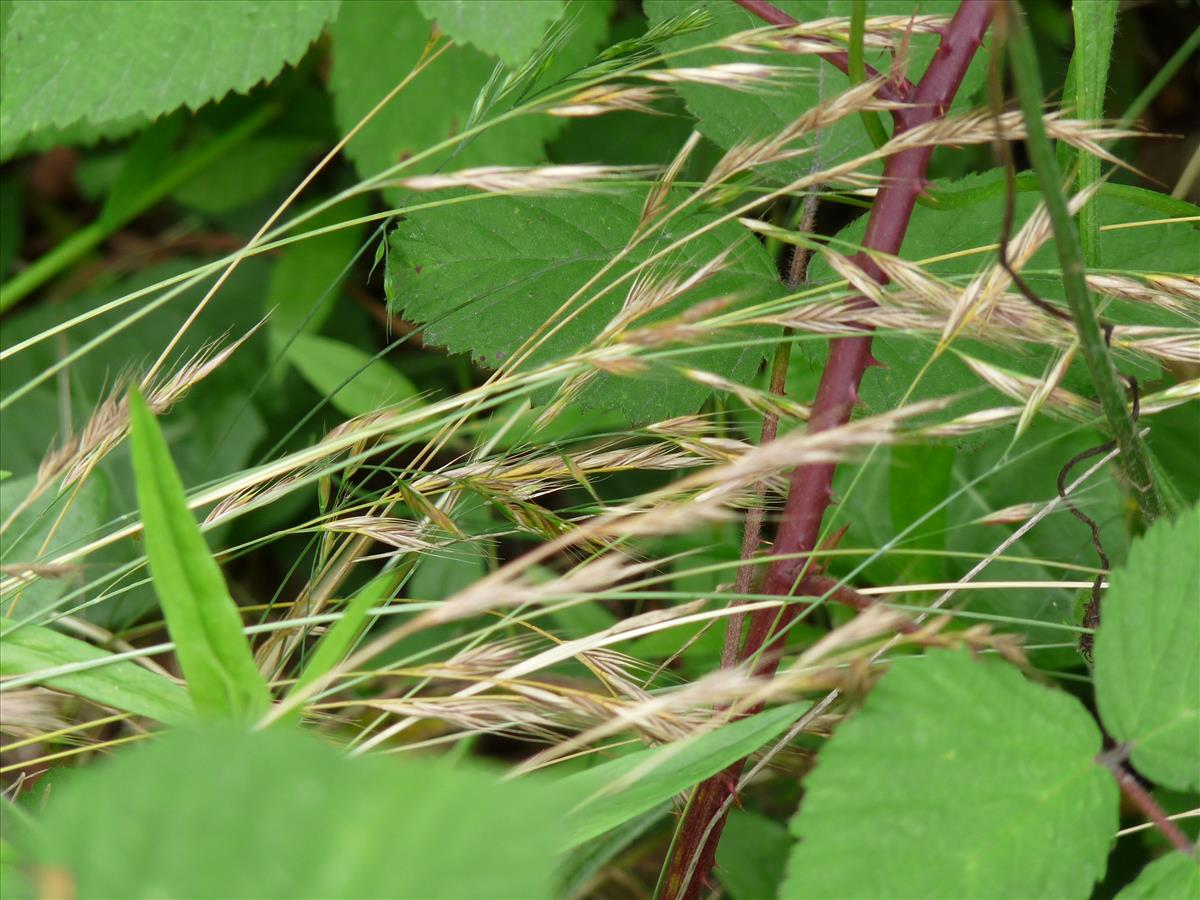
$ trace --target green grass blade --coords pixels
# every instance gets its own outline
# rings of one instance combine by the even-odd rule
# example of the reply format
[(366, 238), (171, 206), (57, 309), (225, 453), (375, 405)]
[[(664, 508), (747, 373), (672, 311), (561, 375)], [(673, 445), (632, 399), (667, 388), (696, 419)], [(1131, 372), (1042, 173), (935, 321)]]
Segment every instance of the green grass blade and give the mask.
[[(154, 719), (165, 724), (181, 724), (194, 716), (194, 707), (186, 691), (166, 678), (131, 661), (123, 660), (89, 671), (50, 677), (41, 682), (44, 686), (74, 694), (115, 709)], [(87, 643), (41, 626), (31, 625), (18, 626), (10, 619), (0, 619), (0, 676), (8, 677), (28, 674), (80, 662), (102, 659), (112, 654)]]
[[(653, 748), (616, 759), (564, 779), (560, 787), (582, 803), (569, 823), (565, 845), (572, 847), (605, 832), (688, 789), (736, 761), (750, 754), (783, 732), (803, 714), (810, 704), (798, 703), (781, 707), (740, 720), (704, 734), (672, 744)], [(626, 779), (631, 779), (628, 784), (615, 790), (610, 789)]]
[[(1102, 119), (1117, 12), (1117, 0), (1075, 0), (1072, 5), (1075, 33), (1075, 48), (1071, 63), (1074, 80), (1074, 115), (1084, 120), (1093, 121)], [(1086, 266), (1093, 267), (1101, 265), (1099, 246), (1100, 210), (1096, 203), (1088, 203), (1079, 213), (1080, 239)], [(1101, 160), (1095, 154), (1081, 153), (1079, 159), (1078, 186), (1081, 191), (1100, 180)]]
[(268, 686), (256, 667), (235, 603), (187, 505), (185, 491), (159, 426), (137, 389), (130, 392), (132, 457), (151, 576), (184, 675), (198, 712), (208, 715), (256, 716), (265, 711), (271, 701)]
[[(396, 583), (395, 573), (384, 573), (367, 584), (348, 602), (342, 616), (320, 641), (313, 654), (294, 685), (291, 693), (295, 693), (325, 674), (347, 654), (363, 630), (369, 610), (390, 594)], [(298, 709), (294, 714), (297, 719), (300, 713)]]

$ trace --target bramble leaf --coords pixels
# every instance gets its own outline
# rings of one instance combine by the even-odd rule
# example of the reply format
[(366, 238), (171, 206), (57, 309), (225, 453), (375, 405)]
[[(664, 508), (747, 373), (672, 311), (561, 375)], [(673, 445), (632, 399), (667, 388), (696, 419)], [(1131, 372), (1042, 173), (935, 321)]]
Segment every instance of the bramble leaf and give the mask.
[[(392, 294), (407, 317), (427, 324), (426, 339), (456, 352), (469, 351), (480, 364), (495, 369), (532, 336), (566, 316), (555, 316), (572, 295), (625, 247), (637, 224), (644, 199), (642, 191), (623, 189), (594, 194), (512, 198), (497, 197), (420, 212), (407, 217), (391, 235), (388, 275)], [(644, 319), (649, 322), (675, 316), (702, 300), (728, 296), (747, 303), (776, 296), (782, 291), (773, 262), (760, 244), (735, 224), (726, 223), (691, 240), (668, 259), (671, 271), (691, 271), (733, 247), (729, 266), (702, 284)], [(695, 411), (709, 391), (663, 366), (656, 366), (632, 379), (601, 376), (579, 396), (586, 406), (620, 410), (632, 421), (647, 421)], [(623, 306), (632, 278), (591, 303), (594, 288), (575, 301), (571, 310), (579, 313), (545, 341), (526, 365), (559, 358), (586, 346)], [(692, 348), (676, 362), (744, 382), (756, 371), (763, 353), (758, 345), (721, 347), (715, 338), (710, 346)], [(674, 218), (657, 240), (641, 242), (597, 283), (600, 290), (664, 247), (714, 220), (710, 213), (698, 213)]]
[(490, 0), (417, 0), (417, 5), (426, 18), (433, 20), (457, 43), (469, 43), (485, 53), (498, 56), (510, 69), (524, 62), (538, 45), (548, 25), (561, 15), (564, 7), (563, 0), (507, 0), (503, 4)]
[(460, 762), (454, 766), (417, 757), (354, 759), (297, 731), (278, 729), (247, 735), (227, 725), (210, 725), (200, 732), (179, 731), (82, 771), (54, 791), (42, 820), (46, 838), (41, 862), (65, 868), (79, 897), (191, 897), (524, 898), (550, 896), (563, 808), (549, 787), (531, 780), (500, 784), (488, 769)]
[[(404, 89), (347, 145), (346, 153), (363, 177), (371, 177), (407, 158), (463, 131), (479, 94), (497, 64), (472, 47), (451, 47)], [(343, 133), (354, 127), (373, 107), (411, 72), (425, 50), (432, 27), (415, 4), (398, 0), (377, 0), (367, 3), (346, 3), (331, 30), (333, 62), (329, 85), (333, 98), (337, 125)], [(498, 164), (513, 165), (535, 163), (544, 157), (543, 144), (565, 126), (562, 119), (526, 116), (486, 130), (454, 155), (452, 169)], [(562, 75), (587, 63), (605, 38), (609, 2), (575, 2), (564, 14), (575, 26), (572, 35), (551, 66), (551, 75)], [(416, 163), (407, 172), (429, 171), (446, 163), (450, 151), (444, 151)]]
[(1117, 896), (1117, 900), (1178, 900), (1200, 896), (1200, 862), (1180, 852), (1171, 852), (1147, 865), (1133, 882), (1125, 887)]
[(181, 106), (195, 109), (232, 91), (244, 92), (277, 74), (284, 65), (297, 62), (338, 9), (338, 0), (310, 0), (301, 4), (240, 0), (195, 3), (149, 2), (130, 4), (112, 0), (92, 0), (86, 3), (16, 1), (3, 38), (4, 87), (0, 123), (5, 147), (14, 146), (26, 136), (45, 128), (64, 128), (84, 122), (101, 130), (111, 124), (123, 131), (130, 117), (154, 118)]
[(1132, 744), (1131, 762), (1146, 777), (1179, 790), (1200, 790), (1200, 507), (1194, 507), (1173, 523), (1163, 518), (1132, 545), (1127, 563), (1111, 572), (1095, 643), (1095, 679), (1097, 700), (1102, 722), (1115, 739)]
[(804, 801), (790, 828), (800, 841), (793, 850), (781, 897), (1049, 897), (1087, 897), (1105, 867), (1110, 842), (1117, 826), (1117, 789), (1110, 775), (1093, 760), (1101, 747), (1101, 734), (1082, 706), (1069, 695), (1026, 681), (1016, 668), (996, 660), (973, 660), (966, 652), (934, 650), (923, 659), (899, 659), (869, 695), (863, 707), (839, 727), (806, 780)]

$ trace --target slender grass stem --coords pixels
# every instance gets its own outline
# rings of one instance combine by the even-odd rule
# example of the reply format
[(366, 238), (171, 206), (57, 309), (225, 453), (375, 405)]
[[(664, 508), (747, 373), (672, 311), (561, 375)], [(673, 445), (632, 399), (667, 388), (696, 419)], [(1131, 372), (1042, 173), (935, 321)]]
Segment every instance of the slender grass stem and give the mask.
[(996, 4), (1008, 29), (1007, 40), (1014, 81), (1027, 132), (1026, 145), (1052, 225), (1061, 268), (1065, 294), (1076, 328), (1087, 367), (1109, 426), (1121, 450), (1119, 462), (1133, 490), (1144, 520), (1150, 524), (1163, 513), (1162, 502), (1154, 485), (1148, 453), (1132, 422), (1119, 376), (1113, 362), (1085, 281), (1086, 269), (1078, 234), (1062, 192), (1063, 179), (1042, 119), (1042, 85), (1033, 40), (1020, 9), (1012, 4)]

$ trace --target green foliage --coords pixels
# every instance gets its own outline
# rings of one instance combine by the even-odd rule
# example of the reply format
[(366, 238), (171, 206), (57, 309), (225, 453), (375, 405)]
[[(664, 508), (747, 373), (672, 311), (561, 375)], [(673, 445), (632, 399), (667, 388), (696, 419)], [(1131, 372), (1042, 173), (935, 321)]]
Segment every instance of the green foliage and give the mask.
[(140, 394), (135, 390), (129, 395), (132, 453), (150, 571), (176, 652), (198, 713), (209, 716), (217, 715), (251, 717), (264, 713), (270, 701), (269, 689), (256, 666), (241, 628), (241, 621), (220, 569), (211, 554), (187, 504), (186, 494), (159, 426)]
[(962, 651), (932, 651), (922, 660), (898, 661), (873, 690), (860, 710), (839, 728), (808, 778), (802, 807), (791, 826), (797, 838), (781, 897), (1087, 897), (1104, 870), (1110, 841), (1117, 824), (1116, 786), (1094, 759), (1101, 748), (1101, 734), (1085, 711), (1069, 696), (1026, 681), (1016, 669), (997, 660), (975, 661)]
[(562, 14), (564, 6), (563, 0), (509, 0), (501, 4), (484, 0), (417, 0), (417, 4), (425, 18), (435, 21), (455, 42), (471, 44), (485, 53), (498, 56), (508, 67), (516, 67), (525, 61), (540, 42), (547, 26)]
[[(849, 88), (850, 78), (812, 55), (771, 52), (755, 55), (754, 62), (787, 67), (796, 74), (783, 90), (760, 93), (738, 93), (710, 85), (683, 85), (678, 89), (705, 136), (727, 149), (742, 141), (766, 138), (791, 123), (820, 102)], [(677, 51), (706, 44), (739, 32), (762, 27), (762, 21), (737, 5), (719, 0), (646, 0), (645, 8), (652, 25), (695, 9), (710, 13), (713, 22), (708, 27), (664, 42), (664, 50)], [(830, 166), (870, 152), (874, 147), (859, 115), (852, 115), (820, 133), (814, 142), (820, 166)], [(801, 21), (850, 16), (852, 0), (780, 0), (773, 5)], [(936, 35), (913, 35), (907, 65), (910, 76), (924, 71), (937, 45)], [(986, 66), (986, 52), (976, 57), (952, 108), (969, 107), (972, 94), (982, 85)], [(685, 65), (696, 66), (733, 62), (746, 57), (712, 48), (688, 54)], [(954, 0), (923, 0), (905, 7), (904, 13), (951, 14), (958, 5)], [(795, 178), (808, 171), (813, 160), (802, 157), (767, 169), (773, 176)], [(885, 73), (892, 67), (890, 57), (878, 52), (867, 52), (864, 61)], [(869, 8), (868, 14), (887, 14)]]
[[(1061, 507), (995, 558), (988, 556), (1055, 491), (1062, 464), (1108, 439), (1087, 412), (1064, 422), (1050, 406), (1030, 422), (950, 437), (924, 429), (1017, 401), (982, 383), (964, 356), (1041, 380), (1060, 348), (999, 333), (1007, 306), (938, 353), (937, 328), (881, 323), (852, 426), (867, 442), (821, 455), (838, 469), (815, 565), (855, 590), (913, 612), (970, 570), (935, 630), (892, 637), (833, 598), (792, 625), (764, 711), (712, 729), (743, 673), (724, 671), (726, 603), (762, 601), (762, 565), (742, 583), (743, 515), (754, 506), (766, 513), (758, 563), (772, 554), (805, 420), (785, 415), (774, 447), (759, 451), (772, 375), (763, 364), (787, 326), (796, 334), (785, 394), (808, 406), (824, 381), (833, 312), (851, 294), (819, 253), (798, 292), (781, 286), (791, 248), (719, 217), (736, 209), (778, 229), (799, 227), (803, 198), (752, 199), (797, 175), (850, 160), (879, 142), (857, 110), (807, 138), (813, 152), (723, 175), (720, 189), (696, 193), (728, 150), (768, 136), (855, 82), (810, 53), (740, 53), (699, 46), (762, 22), (730, 0), (396, 0), (146, 3), (0, 1), (0, 158), (13, 158), (0, 178), (0, 683), (6, 796), (0, 799), (0, 893), (4, 896), (577, 897), (650, 892), (659, 859), (681, 849), (700, 785), (751, 753), (779, 749), (739, 790), (708, 870), (692, 883), (735, 900), (808, 896), (1198, 896), (1197, 866), (1155, 834), (1114, 838), (1119, 809), (1109, 771), (1122, 750), (1167, 815), (1196, 807), (1200, 733), (1200, 507), (1143, 535), (1127, 484), (1103, 467), (1072, 499), (1096, 521), (1111, 568), (1092, 672), (1075, 644), (1097, 558), (1089, 530)], [(1092, 292), (1104, 319), (1137, 329), (1112, 336), (1111, 356), (1139, 381), (1158, 482), (1175, 481), (1184, 507), (1200, 498), (1195, 404), (1161, 408), (1195, 392), (1188, 282), (1200, 252), (1197, 209), (1062, 141), (1057, 156), (1072, 189), (1102, 183), (1078, 221), (1090, 274), (1143, 280)], [(1137, 5), (1027, 3), (1049, 101), (1091, 119), (1129, 109), (1169, 132), (1154, 101), (1196, 40), (1163, 49), (1158, 18)], [(995, 260), (1006, 186), (987, 145), (938, 147), (900, 255), (956, 292)], [(953, 13), (958, 1), (777, 0), (796, 19), (838, 18), (827, 39), (883, 72), (919, 80), (942, 37), (904, 31), (908, 13)], [(405, 176), (501, 166), (670, 164), (686, 141), (690, 152), (672, 176), (665, 229), (639, 223), (658, 171), (614, 169), (604, 185), (543, 192), (415, 191)], [(848, 257), (863, 238), (878, 162), (824, 181), (813, 233)], [(689, 276), (725, 254), (721, 271), (618, 331), (605, 329), (650, 285)], [(514, 760), (595, 727), (603, 734), (517, 781), (476, 761)], [(1023, 275), (1043, 298), (1063, 304), (1062, 268), (1050, 235)], [(578, 118), (532, 112), (595, 83), (617, 110)], [(296, 696), (366, 646), (375, 654), (281, 717), (269, 715), (272, 696)], [(863, 419), (925, 398), (951, 402), (903, 421), (896, 441)], [(985, 109), (986, 43), (954, 99), (954, 110)], [(726, 62), (778, 65), (764, 85), (731, 84)], [(1016, 227), (1038, 206), (1036, 173), (1016, 176)], [(250, 333), (233, 354), (165, 401), (198, 361)], [(1148, 167), (1168, 184), (1187, 181), (1167, 144)], [(545, 422), (561, 371), (589, 376)], [(823, 696), (830, 705), (783, 748), (778, 738)], [(1062, 386), (1092, 400), (1093, 380), (1077, 359)], [(239, 250), (304, 180), (259, 247)], [(1029, 661), (1021, 672), (993, 655), (1018, 641)], [(1120, 159), (1146, 164), (1129, 139), (1104, 143)], [(1134, 46), (1164, 53), (1160, 72), (1146, 72)], [(937, 317), (945, 297), (905, 298)], [(1125, 746), (1096, 761), (1103, 733)], [(187, 686), (142, 664), (151, 653)], [(558, 365), (531, 393), (527, 372)], [(620, 343), (606, 363), (580, 356)], [(895, 14), (886, 39), (872, 17)]]
[(6, 156), (24, 137), (46, 128), (64, 128), (83, 123), (101, 131), (138, 117), (153, 118), (184, 105), (194, 109), (231, 91), (245, 92), (261, 81), (275, 76), (284, 65), (296, 62), (338, 9), (337, 0), (311, 0), (298, 4), (237, 0), (218, 3), (186, 4), (161, 1), (131, 5), (114, 0), (96, 0), (86, 3), (56, 3), (16, 0), (5, 30), (3, 45), (5, 83), (0, 127), (4, 132), (3, 151)]
[[(962, 284), (995, 258), (985, 254), (995, 241), (1003, 218), (1003, 179), (998, 169), (934, 185), (938, 206), (917, 205), (898, 255), (955, 284)], [(1097, 246), (1102, 270), (1125, 274), (1190, 271), (1200, 254), (1200, 232), (1191, 221), (1162, 221), (1196, 215), (1196, 207), (1182, 202), (1164, 206), (1161, 194), (1122, 186), (1103, 187), (1095, 200), (1100, 226), (1153, 221), (1145, 227), (1129, 227), (1101, 232)], [(892, 408), (917, 380), (934, 350), (934, 338), (885, 333), (873, 339), (872, 353), (885, 365), (869, 369), (861, 387), (866, 408), (878, 412)], [(977, 391), (980, 381), (954, 353), (943, 353), (923, 372), (910, 401), (966, 393), (955, 409), (961, 413), (996, 405), (1002, 396), (990, 389)], [(960, 338), (953, 343), (957, 349), (1005, 368), (1041, 378), (1051, 354), (1044, 346), (999, 347), (984, 342)], [(1060, 302), (1065, 298), (1053, 241), (1044, 244), (1022, 270), (1027, 283), (1043, 300)], [(1104, 317), (1115, 322), (1135, 321), (1182, 325), (1179, 314), (1121, 301), (1106, 308)], [(1035, 185), (1022, 175), (1014, 207), (1015, 228), (1019, 228), (1039, 205)], [(840, 232), (832, 246), (847, 256), (860, 246), (866, 225), (864, 216)], [(1091, 396), (1090, 381), (1081, 361), (1076, 360), (1063, 386)], [(1116, 357), (1123, 369), (1145, 381), (1156, 376), (1156, 368), (1141, 360)], [(816, 283), (834, 280), (828, 264), (818, 257), (810, 267), (810, 278)]]
[(1194, 507), (1174, 522), (1160, 521), (1132, 546), (1126, 565), (1111, 572), (1095, 644), (1096, 697), (1103, 723), (1116, 740), (1132, 745), (1132, 765), (1149, 778), (1178, 789), (1200, 790), (1200, 602), (1200, 507)]
[(656, 806), (758, 749), (784, 731), (804, 713), (806, 704), (792, 704), (771, 710), (671, 744), (634, 753), (601, 764), (563, 780), (559, 788), (578, 803), (566, 839), (567, 846), (576, 846)]
[[(107, 520), (110, 497), (109, 484), (103, 476), (92, 477), (61, 492), (53, 484), (30, 503), (24, 503), (36, 486), (38, 477), (33, 474), (23, 477), (5, 479), (0, 485), (0, 508), (5, 518), (16, 513), (15, 518), (0, 536), (0, 562), (6, 566), (43, 563), (62, 553), (85, 544)], [(35, 581), (0, 605), (6, 618), (32, 617), (50, 608), (77, 580), (68, 571), (62, 577)]]
[(412, 382), (383, 359), (340, 341), (306, 332), (300, 332), (292, 337), (287, 349), (288, 359), (312, 386), (342, 412), (348, 416), (362, 415), (384, 406), (414, 397), (418, 392)]
[(1118, 900), (1193, 900), (1200, 895), (1200, 862), (1182, 853), (1171, 852), (1149, 864), (1134, 881), (1117, 895)]
[(23, 676), (49, 669), (80, 664), (89, 665), (88, 669), (38, 680), (48, 687), (69, 692), (121, 711), (148, 717), (167, 724), (180, 724), (195, 715), (192, 702), (183, 689), (163, 676), (129, 660), (99, 663), (110, 658), (113, 654), (36, 624), (17, 624), (9, 617), (0, 621), (0, 675), (7, 677)]
[(717, 869), (720, 880), (735, 900), (752, 900), (778, 896), (788, 854), (793, 842), (786, 828), (775, 820), (744, 810), (731, 810), (717, 853)]
[[(562, 323), (529, 358), (531, 366), (585, 348), (621, 309), (633, 278), (595, 300), (596, 286), (573, 300), (574, 295), (627, 245), (637, 225), (645, 197), (641, 190), (614, 190), (596, 194), (521, 198), (493, 197), (412, 214), (392, 232), (388, 268), (390, 292), (405, 315), (427, 324), (426, 338), (455, 352), (470, 352), (480, 364), (495, 369), (543, 329)], [(725, 223), (694, 239), (650, 270), (657, 277), (693, 270), (726, 250), (732, 250), (729, 266), (702, 284), (637, 322), (638, 326), (674, 316), (703, 300), (734, 294), (742, 302), (761, 301), (781, 293), (773, 263), (757, 242), (735, 224)], [(580, 400), (585, 406), (620, 409), (631, 421), (649, 421), (694, 411), (708, 391), (662, 367), (638, 375), (639, 390), (630, 392), (627, 380), (605, 376), (584, 390)], [(675, 241), (714, 221), (710, 212), (675, 217), (655, 240), (638, 243), (596, 284), (606, 286)], [(737, 380), (747, 380), (760, 364), (763, 352), (756, 345), (722, 348), (718, 345), (688, 354), (679, 362)]]
[[(367, 124), (345, 150), (363, 177), (370, 177), (465, 130), (478, 95), (491, 76), (496, 64), (470, 46), (449, 48)], [(418, 4), (396, 0), (345, 4), (332, 28), (333, 69), (329, 80), (338, 126), (344, 133), (355, 126), (384, 96), (409, 75), (424, 53), (433, 25), (422, 17)], [(543, 143), (561, 130), (563, 120), (526, 116), (497, 125), (453, 152), (447, 150), (427, 156), (406, 171), (428, 171), (448, 163), (454, 169), (501, 162), (510, 165), (538, 162), (543, 156)], [(563, 16), (575, 25), (571, 39), (555, 58), (551, 73), (563, 74), (586, 63), (600, 46), (606, 31), (609, 2), (577, 2)], [(506, 112), (507, 107), (490, 111), (495, 114)]]
[(522, 899), (549, 894), (562, 805), (545, 786), (532, 783), (500, 784), (488, 769), (411, 758), (350, 760), (331, 747), (297, 733), (277, 730), (247, 736), (230, 726), (210, 725), (202, 731), (178, 731), (78, 776), (54, 792), (42, 822), (46, 838), (38, 862), (65, 868), (79, 898), (309, 897), (416, 898), (489, 897)]

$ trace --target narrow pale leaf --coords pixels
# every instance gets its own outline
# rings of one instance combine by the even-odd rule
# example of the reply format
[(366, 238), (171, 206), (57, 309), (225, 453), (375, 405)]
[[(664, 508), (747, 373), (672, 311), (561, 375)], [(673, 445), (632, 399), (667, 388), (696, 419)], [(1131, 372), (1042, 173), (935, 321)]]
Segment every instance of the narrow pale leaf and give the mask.
[[(690, 788), (734, 762), (749, 755), (780, 734), (804, 713), (808, 704), (792, 704), (731, 723), (716, 730), (675, 743), (642, 751), (607, 762), (567, 778), (561, 784), (561, 789), (580, 804), (567, 827), (567, 846), (574, 846), (606, 831)], [(636, 776), (627, 785), (623, 781), (635, 772)]]
[[(194, 707), (186, 691), (166, 678), (129, 660), (121, 660), (105, 666), (49, 678), (39, 682), (47, 687), (71, 693), (117, 710), (151, 718), (166, 724), (180, 724), (194, 716)], [(79, 640), (38, 625), (16, 625), (11, 619), (0, 619), (0, 675), (7, 677), (29, 674), (74, 663), (92, 662), (110, 657), (110, 653)]]
[(373, 412), (382, 407), (416, 396), (417, 388), (405, 376), (383, 359), (379, 359), (353, 345), (315, 334), (302, 332), (295, 335), (288, 347), (287, 356), (313, 388), (329, 398), (333, 406), (348, 416), (356, 416)]

